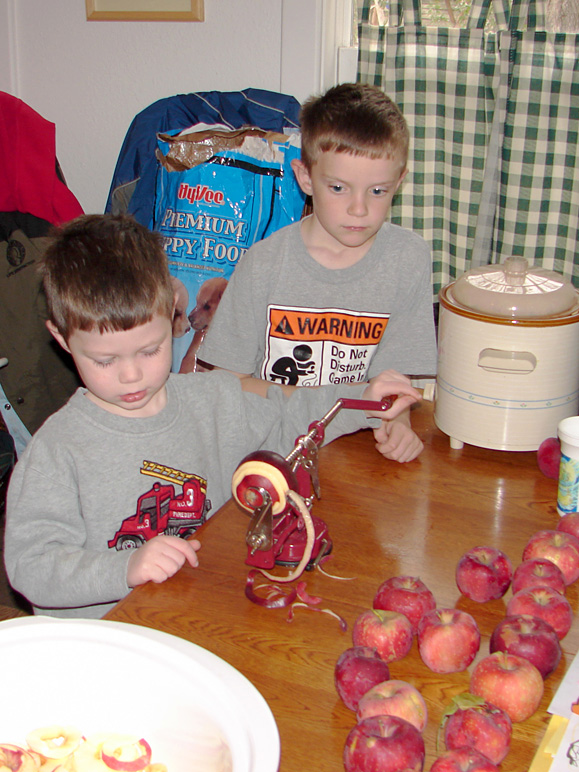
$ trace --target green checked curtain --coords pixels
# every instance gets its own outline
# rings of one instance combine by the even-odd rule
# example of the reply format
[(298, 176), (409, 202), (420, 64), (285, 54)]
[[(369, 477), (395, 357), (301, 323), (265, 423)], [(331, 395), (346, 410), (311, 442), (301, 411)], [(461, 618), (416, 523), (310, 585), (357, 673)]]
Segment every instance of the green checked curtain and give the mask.
[(391, 0), (387, 27), (370, 23), (373, 0), (364, 0), (360, 10), (358, 80), (380, 86), (402, 107), (411, 131), (409, 177), (392, 205), (391, 221), (421, 233), (433, 250), (433, 291), (436, 298), (440, 288), (474, 265), (502, 262), (510, 255), (522, 255), (532, 263), (559, 271), (579, 284), (578, 228), (579, 224), (579, 164), (575, 161), (579, 111), (579, 35), (543, 32), (543, 19), (535, 13), (535, 0), (514, 0), (510, 9), (507, 0), (493, 0), (497, 32), (484, 30), (491, 0), (473, 0), (466, 28), (427, 27), (422, 24), (420, 0)]
[[(512, 253), (564, 274), (579, 287), (579, 164), (577, 157), (579, 122), (579, 34), (545, 33), (542, 2), (535, 3), (513, 2), (509, 25), (510, 29), (508, 55), (511, 62), (501, 156), (497, 213), (493, 237), (493, 250), (499, 263)], [(526, 10), (527, 19), (521, 14)]]

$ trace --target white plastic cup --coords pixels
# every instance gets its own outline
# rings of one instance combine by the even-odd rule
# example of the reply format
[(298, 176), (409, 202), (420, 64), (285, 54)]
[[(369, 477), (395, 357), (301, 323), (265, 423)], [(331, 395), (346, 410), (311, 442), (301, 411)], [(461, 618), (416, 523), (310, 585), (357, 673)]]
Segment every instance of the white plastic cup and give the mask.
[(560, 463), (557, 502), (558, 513), (563, 516), (571, 512), (579, 511), (579, 416), (573, 416), (563, 419), (558, 426), (558, 435), (561, 446), (561, 459)]

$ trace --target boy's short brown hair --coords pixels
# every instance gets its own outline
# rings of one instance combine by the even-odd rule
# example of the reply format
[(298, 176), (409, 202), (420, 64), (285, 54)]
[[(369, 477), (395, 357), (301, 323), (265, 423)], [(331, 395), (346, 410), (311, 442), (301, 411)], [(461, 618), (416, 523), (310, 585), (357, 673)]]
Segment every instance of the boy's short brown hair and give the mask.
[(347, 83), (330, 88), (324, 95), (312, 97), (303, 104), (300, 114), (301, 132), (301, 160), (309, 171), (322, 152), (334, 151), (366, 156), (374, 158), (385, 157), (400, 158), (401, 166), (405, 168), (408, 155), (409, 133), (406, 121), (397, 105), (379, 88), (367, 84)]
[(84, 215), (71, 221), (56, 231), (41, 261), (40, 269), (47, 299), (49, 318), (66, 341), (75, 330), (119, 331), (128, 330), (148, 322), (158, 314), (172, 319), (174, 304), (174, 291), (160, 234), (149, 230), (127, 215)]

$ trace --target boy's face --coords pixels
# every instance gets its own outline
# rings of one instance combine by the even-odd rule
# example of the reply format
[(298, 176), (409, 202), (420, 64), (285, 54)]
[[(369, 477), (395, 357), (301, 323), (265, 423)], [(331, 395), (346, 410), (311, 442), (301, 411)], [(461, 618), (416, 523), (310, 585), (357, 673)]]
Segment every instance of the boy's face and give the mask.
[(157, 315), (151, 321), (126, 331), (105, 332), (76, 330), (66, 342), (51, 323), (47, 323), (50, 331), (62, 346), (72, 355), (80, 376), (88, 391), (87, 396), (98, 405), (109, 412), (128, 417), (144, 417), (154, 415), (164, 407), (166, 402), (165, 385), (172, 365), (172, 325), (170, 319)]
[(329, 151), (321, 154), (309, 172), (301, 161), (292, 164), (301, 188), (313, 201), (313, 212), (312, 227), (319, 242), (330, 251), (342, 252), (344, 247), (357, 251), (365, 251), (372, 243), (376, 234), (385, 221), (394, 196), (406, 174), (406, 168), (398, 158), (372, 158), (340, 152)]

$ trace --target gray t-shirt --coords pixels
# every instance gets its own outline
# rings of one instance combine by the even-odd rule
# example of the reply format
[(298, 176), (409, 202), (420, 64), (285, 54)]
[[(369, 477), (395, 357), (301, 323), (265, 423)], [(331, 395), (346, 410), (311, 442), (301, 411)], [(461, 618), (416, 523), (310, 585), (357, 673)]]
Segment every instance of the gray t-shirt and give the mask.
[[(170, 376), (167, 386), (167, 405), (153, 417), (129, 418), (107, 412), (86, 397), (86, 389), (79, 389), (62, 409), (49, 418), (33, 437), (14, 470), (8, 492), (5, 541), (5, 564), (11, 585), (31, 601), (37, 613), (67, 617), (100, 617), (130, 591), (126, 581), (127, 563), (132, 550), (116, 548), (116, 538), (129, 523), (134, 530), (136, 515), (148, 515), (147, 523), (137, 516), (138, 525), (163, 533), (163, 523), (153, 521), (158, 511), (150, 505), (156, 486), (174, 486), (166, 504), (189, 509), (193, 520), (208, 508), (208, 517), (230, 498), (232, 473), (244, 456), (260, 447), (287, 455), (312, 421), (322, 418), (340, 396), (361, 397), (363, 387), (297, 390), (288, 400), (277, 386), (269, 389), (267, 399), (243, 392), (235, 375), (217, 372)], [(376, 419), (369, 421), (361, 411), (343, 409), (328, 426), (326, 440), (376, 424)], [(187, 490), (182, 483), (190, 477), (196, 484)]]
[(312, 386), (327, 383), (352, 383), (364, 381), (390, 367), (408, 375), (434, 374), (436, 370), (436, 347), (433, 312), (430, 251), (425, 241), (418, 235), (392, 224), (384, 224), (366, 255), (350, 268), (333, 270), (323, 267), (309, 255), (301, 236), (300, 222), (281, 229), (266, 239), (253, 245), (240, 261), (222, 298), (199, 353), (199, 359), (215, 366), (282, 384)]

